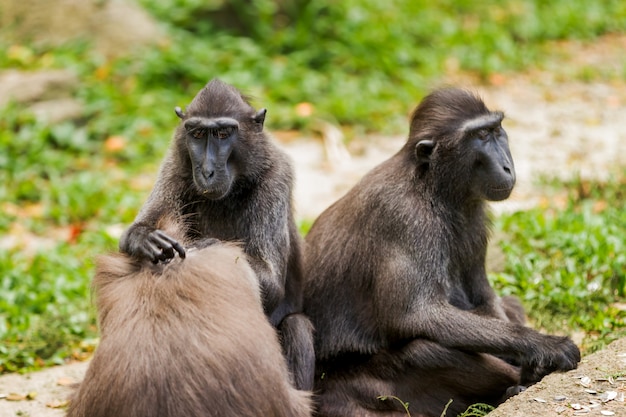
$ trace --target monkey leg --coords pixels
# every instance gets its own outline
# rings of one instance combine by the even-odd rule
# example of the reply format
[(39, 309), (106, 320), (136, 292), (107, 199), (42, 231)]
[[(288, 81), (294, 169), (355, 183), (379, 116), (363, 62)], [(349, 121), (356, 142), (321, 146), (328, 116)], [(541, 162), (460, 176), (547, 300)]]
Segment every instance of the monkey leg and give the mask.
[(519, 383), (519, 369), (492, 355), (468, 352), (448, 348), (427, 340), (415, 340), (399, 349), (382, 351), (363, 361), (341, 365), (338, 361), (318, 365), (315, 389), (320, 416), (375, 416), (385, 415), (394, 416), (401, 411), (406, 415), (405, 405), (412, 416), (439, 417), (450, 400), (447, 415), (456, 415), (466, 410), (468, 406), (476, 403), (499, 404), (514, 392)]
[(277, 328), (281, 342), (284, 355), (286, 359), (293, 381), (295, 387), (301, 390), (312, 390), (313, 386), (315, 365), (315, 359), (313, 335), (313, 326), (310, 320), (304, 315), (299, 313), (295, 313), (287, 316), (281, 321)]

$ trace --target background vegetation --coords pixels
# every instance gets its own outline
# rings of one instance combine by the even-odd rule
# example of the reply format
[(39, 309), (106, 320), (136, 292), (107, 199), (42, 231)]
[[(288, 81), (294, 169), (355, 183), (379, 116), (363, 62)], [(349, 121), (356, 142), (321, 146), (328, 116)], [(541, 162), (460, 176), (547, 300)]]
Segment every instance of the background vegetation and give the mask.
[[(23, 69), (72, 68), (82, 81), (77, 94), (85, 104), (85, 119), (53, 125), (42, 123), (14, 103), (0, 111), (0, 235), (18, 242), (0, 248), (0, 372), (32, 369), (73, 358), (81, 358), (92, 349), (97, 334), (88, 288), (95, 255), (116, 248), (119, 231), (129, 225), (146, 196), (176, 121), (172, 109), (187, 102), (214, 75), (240, 87), (270, 109), (269, 129), (309, 129), (316, 117), (341, 125), (346, 132), (398, 132), (405, 127), (406, 115), (426, 90), (440, 82), (442, 75), (470, 73), (484, 80), (496, 73), (541, 67), (547, 54), (553, 54), (549, 41), (568, 39), (591, 40), (606, 33), (626, 31), (626, 3), (622, 1), (544, 0), (473, 1), (375, 0), (258, 0), (252, 1), (142, 0), (143, 5), (161, 21), (170, 40), (132, 57), (111, 60), (98, 55), (84, 42), (52, 48), (23, 44), (8, 44), (0, 39), (0, 67)], [(565, 197), (566, 203), (498, 217), (495, 227), (511, 237), (503, 244), (508, 269), (492, 278), (501, 292), (520, 294), (538, 326), (564, 331), (583, 330), (589, 337), (584, 347), (596, 346), (590, 340), (607, 341), (625, 328), (623, 304), (626, 280), (626, 218), (623, 206), (626, 178), (618, 173), (614, 180), (605, 184), (569, 183), (577, 191)], [(598, 69), (584, 69), (585, 79), (609, 77), (624, 80), (626, 72), (607, 74)], [(313, 103), (312, 117), (298, 112), (298, 103)]]

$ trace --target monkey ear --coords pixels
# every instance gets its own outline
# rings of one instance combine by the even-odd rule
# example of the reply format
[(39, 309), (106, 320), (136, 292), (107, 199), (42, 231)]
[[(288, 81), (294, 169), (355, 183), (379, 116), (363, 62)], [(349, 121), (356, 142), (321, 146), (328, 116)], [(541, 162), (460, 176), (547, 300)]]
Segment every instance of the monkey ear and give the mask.
[(181, 119), (183, 119), (185, 115), (180, 107), (176, 106), (174, 110), (175, 110), (176, 115)]
[(418, 166), (427, 165), (430, 163), (430, 159), (435, 145), (432, 140), (422, 140), (415, 145), (415, 152), (418, 164)]
[(253, 116), (253, 121), (256, 123), (260, 124), (261, 128), (263, 126), (265, 118), (267, 111), (268, 110), (264, 108), (260, 110)]

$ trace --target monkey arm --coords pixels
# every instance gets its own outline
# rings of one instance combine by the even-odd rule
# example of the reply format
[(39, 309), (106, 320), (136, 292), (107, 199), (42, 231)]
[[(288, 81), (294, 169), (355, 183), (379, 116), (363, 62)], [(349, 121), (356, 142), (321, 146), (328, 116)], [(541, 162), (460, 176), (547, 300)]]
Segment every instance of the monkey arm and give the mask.
[[(162, 262), (167, 263), (178, 253), (181, 258), (185, 258), (185, 250), (179, 242), (161, 229), (160, 224), (165, 218), (181, 219), (180, 203), (183, 197), (178, 193), (185, 188), (175, 183), (181, 180), (167, 174), (166, 163), (164, 163), (151, 194), (145, 202), (132, 225), (121, 236), (119, 244), (120, 251), (128, 254), (138, 259), (147, 259), (155, 263)], [(183, 235), (182, 229), (178, 234)]]
[[(513, 299), (509, 300), (505, 303), (501, 298), (496, 295), (488, 280), (485, 268), (484, 257), (479, 257), (474, 265), (469, 265), (466, 272), (462, 273), (465, 291), (467, 293), (471, 306), (470, 311), (477, 315), (505, 320), (509, 320), (507, 313), (508, 304), (513, 303)], [(524, 311), (519, 301), (516, 307), (523, 318), (515, 317), (517, 322), (523, 322)]]
[(398, 337), (402, 340), (427, 339), (438, 343), (446, 347), (469, 351), (512, 357), (518, 360), (522, 367), (522, 383), (535, 382), (545, 375), (556, 370), (564, 371), (574, 369), (580, 359), (579, 348), (568, 338), (542, 334), (519, 323), (499, 318), (478, 315), (471, 310), (464, 310), (449, 303), (449, 294), (458, 283), (449, 277), (446, 262), (428, 263), (428, 259), (417, 259), (418, 265), (420, 261), (427, 266), (416, 268), (416, 258), (395, 257), (393, 263), (386, 263), (388, 277), (380, 281), (381, 287), (376, 290), (375, 303), (384, 331), (389, 338)]
[(464, 311), (443, 303), (437, 303), (418, 314), (421, 315), (415, 324), (418, 333), (445, 346), (459, 349), (514, 357), (519, 360), (522, 368), (522, 384), (526, 384), (536, 382), (546, 375), (554, 371), (564, 371), (575, 369), (580, 359), (580, 352), (577, 346), (567, 337), (545, 335), (519, 324), (508, 322), (503, 320), (483, 317)]
[(522, 384), (533, 383), (554, 370), (565, 371), (575, 368), (580, 360), (580, 353), (578, 348), (569, 338), (542, 334), (520, 324), (495, 318), (476, 315), (472, 312), (456, 308), (445, 301), (445, 294), (436, 292), (431, 288), (422, 288), (418, 296), (400, 313), (396, 307), (391, 311), (387, 310), (390, 317), (396, 316), (391, 328), (386, 330), (391, 334), (400, 334), (406, 339), (428, 339), (450, 348), (516, 358), (522, 366)]
[(259, 252), (252, 250), (248, 257), (248, 260), (256, 274), (261, 288), (263, 303), (263, 305), (266, 315), (270, 314), (278, 304), (280, 300), (284, 295), (284, 285), (281, 285), (280, 278), (277, 273), (277, 269), (274, 264), (274, 263), (260, 255), (255, 255)]
[[(277, 326), (286, 315), (301, 311), (301, 288), (300, 242), (295, 239), (300, 237), (297, 232), (292, 211), (292, 192), (293, 176), (292, 169), (286, 157), (277, 149), (272, 148), (271, 142), (267, 142), (273, 156), (273, 162), (267, 166), (259, 180), (252, 189), (245, 204), (240, 206), (244, 210), (238, 215), (246, 223), (239, 223), (242, 233), (241, 238), (245, 244), (244, 248), (250, 263), (258, 278), (262, 292), (264, 310), (273, 325)], [(298, 289), (296, 302), (290, 299), (294, 297), (293, 291), (294, 283)], [(297, 266), (289, 261), (296, 254)], [(290, 304), (300, 306), (297, 311)], [(292, 273), (295, 267), (297, 273)]]
[[(288, 231), (288, 208), (276, 202), (265, 208), (271, 213), (264, 216), (265, 227), (251, 227), (245, 243), (245, 251), (248, 256), (248, 260), (256, 274), (261, 287), (264, 311), (269, 317), (285, 297), (285, 285), (287, 265), (290, 248), (290, 243)], [(250, 216), (259, 216), (263, 214), (256, 213)], [(267, 231), (275, 231), (268, 235)], [(276, 325), (279, 323), (271, 323)]]

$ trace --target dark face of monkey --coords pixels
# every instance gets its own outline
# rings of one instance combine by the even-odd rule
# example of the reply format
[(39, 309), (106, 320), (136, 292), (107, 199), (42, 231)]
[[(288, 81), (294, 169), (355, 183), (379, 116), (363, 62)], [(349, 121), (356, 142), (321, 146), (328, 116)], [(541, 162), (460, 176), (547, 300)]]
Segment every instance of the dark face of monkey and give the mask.
[(502, 118), (500, 114), (494, 113), (486, 117), (473, 120), (466, 126), (472, 129), (466, 129), (463, 140), (470, 151), (469, 155), (473, 156), (474, 171), (471, 185), (475, 196), (492, 201), (500, 201), (508, 198), (511, 193), (516, 181), (513, 160), (509, 150), (508, 137), (500, 123)]
[(259, 140), (258, 135), (262, 134), (266, 110), (255, 111), (237, 89), (218, 80), (213, 80), (197, 95), (187, 109), (186, 115), (177, 107), (176, 112), (183, 121), (183, 128), (180, 133), (189, 153), (194, 184), (199, 194), (209, 199), (218, 200), (228, 195), (235, 181), (241, 176), (250, 176), (246, 169), (254, 157), (248, 154), (252, 142)]
[(450, 90), (441, 90), (426, 98), (414, 113), (408, 145), (414, 144), (418, 171), (421, 176), (429, 176), (428, 181), (441, 193), (457, 201), (478, 200), (500, 201), (509, 197), (515, 184), (516, 179), (513, 161), (509, 148), (507, 135), (501, 125), (504, 116), (502, 112), (488, 110), (482, 102), (469, 93)]
[(233, 149), (239, 137), (239, 124), (237, 120), (227, 117), (213, 119), (197, 117), (193, 117), (183, 122), (186, 133), (186, 140), (192, 165), (194, 183), (199, 193), (210, 199), (219, 199), (225, 196), (230, 190), (233, 180), (237, 177), (236, 166), (229, 163)]

